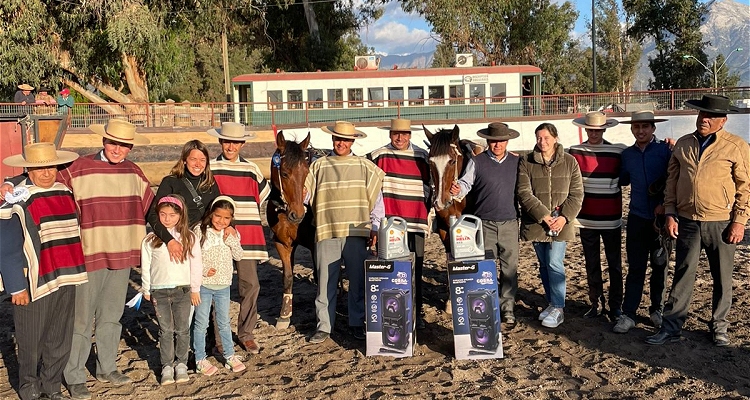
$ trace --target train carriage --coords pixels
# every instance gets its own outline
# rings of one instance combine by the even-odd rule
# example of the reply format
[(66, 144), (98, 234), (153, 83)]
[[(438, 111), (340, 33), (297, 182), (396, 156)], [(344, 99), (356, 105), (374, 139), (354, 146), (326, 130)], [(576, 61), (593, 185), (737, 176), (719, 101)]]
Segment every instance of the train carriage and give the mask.
[[(421, 120), (442, 120), (521, 116), (529, 106), (530, 99), (524, 99), (520, 96), (539, 96), (541, 69), (528, 65), (451, 68), (337, 71), (333, 72), (289, 72), (241, 75), (232, 79), (233, 101), (242, 104), (234, 110), (236, 120), (249, 125), (290, 125), (345, 120), (354, 122), (381, 121), (399, 117)], [(522, 87), (528, 78), (526, 92)]]

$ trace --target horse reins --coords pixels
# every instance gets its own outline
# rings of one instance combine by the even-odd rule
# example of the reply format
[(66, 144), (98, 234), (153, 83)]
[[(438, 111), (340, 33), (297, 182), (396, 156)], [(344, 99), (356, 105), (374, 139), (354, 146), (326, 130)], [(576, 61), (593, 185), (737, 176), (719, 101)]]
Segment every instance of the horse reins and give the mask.
[[(459, 171), (457, 161), (458, 163), (458, 157), (462, 155), (459, 148), (456, 144), (451, 143), (450, 146), (455, 156), (456, 165), (454, 167), (454, 177), (453, 182), (457, 182), (459, 178)], [(449, 208), (452, 204), (454, 200), (461, 201), (465, 198), (451, 195), (449, 200), (442, 209), (438, 209), (437, 203), (438, 196), (436, 195), (433, 201), (433, 206), (437, 211), (443, 210)]]

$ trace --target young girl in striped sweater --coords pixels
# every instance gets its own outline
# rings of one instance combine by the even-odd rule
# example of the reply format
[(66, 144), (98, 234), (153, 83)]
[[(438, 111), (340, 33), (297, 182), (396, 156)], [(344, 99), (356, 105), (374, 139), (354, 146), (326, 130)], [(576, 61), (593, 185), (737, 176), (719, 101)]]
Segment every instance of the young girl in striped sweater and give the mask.
[(200, 223), (193, 229), (200, 243), (203, 260), (203, 278), (200, 290), (201, 303), (195, 309), (193, 344), (196, 360), (196, 372), (209, 376), (217, 372), (217, 368), (208, 361), (206, 353), (206, 336), (210, 314), (210, 308), (213, 300), (215, 311), (215, 321), (218, 326), (226, 368), (234, 372), (241, 372), (246, 368), (239, 356), (234, 353), (229, 313), (230, 299), (230, 288), (233, 272), (233, 260), (241, 260), (243, 253), (238, 232), (232, 227), (235, 204), (233, 200), (227, 196), (219, 196), (214, 201)]

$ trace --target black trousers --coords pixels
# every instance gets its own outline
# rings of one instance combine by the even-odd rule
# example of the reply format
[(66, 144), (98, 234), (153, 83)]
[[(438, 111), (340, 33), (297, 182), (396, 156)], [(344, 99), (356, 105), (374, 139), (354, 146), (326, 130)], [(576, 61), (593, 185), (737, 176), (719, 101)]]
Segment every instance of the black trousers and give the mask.
[(425, 233), (408, 232), (407, 238), (409, 250), (415, 253), (414, 272), (413, 280), (415, 285), (415, 308), (417, 317), (421, 316), (423, 301), (423, 285), (422, 278), (423, 274), (424, 252)]
[(609, 309), (613, 311), (621, 309), (623, 298), (623, 281), (621, 252), (621, 227), (611, 229), (594, 229), (580, 228), (580, 235), (585, 261), (586, 274), (589, 290), (589, 299), (592, 305), (596, 305), (604, 296), (601, 258), (600, 253), (600, 237), (603, 244), (609, 275)]
[[(75, 286), (63, 286), (56, 291), (24, 306), (14, 306), (14, 320), (18, 350), (19, 376), (19, 397), (23, 400), (33, 397), (40, 392), (48, 394), (61, 391), (62, 375), (69, 358), (72, 343), (73, 323), (75, 308)], [(37, 372), (41, 360), (41, 369)]]

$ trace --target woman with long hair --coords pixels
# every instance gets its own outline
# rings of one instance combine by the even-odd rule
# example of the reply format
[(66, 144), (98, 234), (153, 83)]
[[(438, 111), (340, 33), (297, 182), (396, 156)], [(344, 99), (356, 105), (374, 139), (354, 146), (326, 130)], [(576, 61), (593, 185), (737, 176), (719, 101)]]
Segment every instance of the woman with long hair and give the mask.
[(533, 151), (520, 160), (517, 186), (517, 193), (522, 210), (521, 227), (520, 235), (522, 240), (532, 242), (538, 258), (540, 275), (548, 305), (546, 309), (540, 313), (539, 319), (544, 327), (555, 328), (565, 320), (563, 310), (565, 305), (566, 283), (564, 260), (567, 241), (575, 238), (574, 227), (571, 223), (581, 209), (583, 198), (582, 178), (579, 166), (575, 158), (565, 152), (562, 145), (558, 143), (558, 135), (556, 127), (549, 123), (543, 123), (535, 129), (536, 145)]

